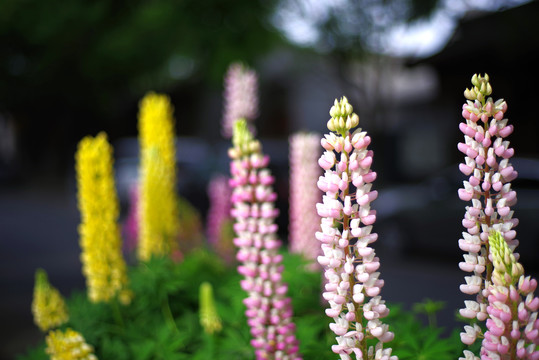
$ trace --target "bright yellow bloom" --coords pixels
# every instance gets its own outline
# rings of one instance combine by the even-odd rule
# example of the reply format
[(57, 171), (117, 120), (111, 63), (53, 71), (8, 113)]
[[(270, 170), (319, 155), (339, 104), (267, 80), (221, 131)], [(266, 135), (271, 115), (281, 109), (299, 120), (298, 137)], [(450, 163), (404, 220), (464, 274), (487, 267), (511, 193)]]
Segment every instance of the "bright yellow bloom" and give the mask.
[(153, 93), (149, 93), (140, 101), (139, 126), (140, 156), (140, 195), (139, 216), (140, 222), (138, 252), (138, 259), (145, 261), (155, 255), (160, 256), (172, 254), (177, 248), (178, 220), (177, 198), (175, 192), (176, 177), (173, 109), (167, 96)]
[(112, 148), (108, 141), (105, 133), (100, 133), (95, 138), (88, 136), (80, 141), (76, 155), (76, 166), (78, 186), (78, 200), (81, 217), (81, 223), (79, 227), (82, 267), (83, 274), (86, 278), (88, 296), (91, 302), (108, 302), (117, 296), (124, 303), (129, 302), (130, 298), (127, 288), (127, 282), (126, 265), (122, 255), (122, 245), (119, 226), (117, 221), (119, 216), (119, 207), (114, 180)]
[(69, 328), (65, 332), (58, 330), (52, 331), (47, 335), (46, 340), (47, 347), (45, 351), (49, 355), (51, 360), (97, 360), (97, 357), (93, 353), (94, 350), (92, 346), (87, 344), (83, 336), (79, 333)]
[(61, 295), (57, 289), (50, 285), (45, 271), (41, 269), (37, 269), (35, 277), (35, 282), (33, 299), (32, 304), (32, 311), (36, 325), (44, 332), (61, 325), (68, 321), (68, 312), (64, 301)]
[(218, 314), (216, 309), (215, 302), (213, 294), (213, 289), (210, 283), (205, 282), (200, 285), (199, 296), (200, 322), (204, 330), (208, 334), (212, 334), (221, 331), (222, 327), (221, 319)]

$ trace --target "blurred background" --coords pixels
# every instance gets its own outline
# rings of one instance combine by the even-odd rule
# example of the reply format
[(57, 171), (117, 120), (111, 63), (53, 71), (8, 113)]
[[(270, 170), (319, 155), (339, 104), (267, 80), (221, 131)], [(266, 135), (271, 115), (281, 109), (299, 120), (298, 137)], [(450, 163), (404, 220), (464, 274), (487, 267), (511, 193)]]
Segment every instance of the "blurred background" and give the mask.
[(42, 335), (32, 322), (31, 307), (34, 271), (40, 266), (48, 272), (51, 282), (66, 296), (85, 285), (80, 268), (77, 226), (79, 222), (73, 166), (76, 146), (81, 137), (106, 131), (115, 148), (117, 184), (124, 216), (130, 187), (136, 180), (138, 158), (137, 129), (138, 102), (149, 90), (168, 94), (175, 108), (178, 170), (178, 191), (205, 215), (208, 205), (206, 186), (213, 173), (228, 173), (226, 150), (230, 143), (221, 137), (223, 77), (230, 63), (241, 60), (259, 74), (260, 115), (254, 123), (276, 178), (281, 214), (279, 221), (281, 238), (287, 238), (288, 137), (299, 130), (324, 133), (333, 99), (346, 95), (360, 117), (360, 125), (370, 134), (375, 155), (374, 169), (379, 175), (375, 186), (381, 195), (372, 205), (379, 212), (375, 230), (381, 235), (376, 247), (382, 261), (381, 277), (387, 282), (382, 294), (387, 301), (408, 304), (427, 298), (447, 301), (439, 323), (450, 328), (455, 326), (454, 315), (465, 297), (457, 290), (465, 275), (457, 268), (463, 254), (457, 247), (465, 204), (456, 196), (463, 179), (457, 168), (463, 157), (455, 145), (463, 139), (458, 129), (464, 91), (474, 73), (489, 73), (495, 99), (502, 97), (509, 103), (508, 117), (516, 129), (509, 138), (516, 154), (512, 162), (520, 177), (512, 183), (519, 196), (514, 215), (520, 219), (519, 233), (521, 259), (527, 272), (533, 275), (539, 272), (539, 126), (535, 109), (539, 53), (539, 2), (519, 0), (298, 0), (112, 1), (58, 0), (54, 2), (31, 0), (4, 0), (0, 2), (0, 293), (0, 359), (10, 359), (38, 341)]

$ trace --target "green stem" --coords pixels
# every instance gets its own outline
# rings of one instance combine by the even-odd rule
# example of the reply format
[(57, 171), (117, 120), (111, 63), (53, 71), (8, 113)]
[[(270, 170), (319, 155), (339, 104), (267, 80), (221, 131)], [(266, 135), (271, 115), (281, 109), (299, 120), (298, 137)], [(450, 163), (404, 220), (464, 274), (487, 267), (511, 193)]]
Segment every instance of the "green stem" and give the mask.
[(211, 359), (215, 358), (215, 335), (213, 334), (206, 334), (206, 336), (204, 336), (206, 345), (207, 353), (208, 357), (207, 358)]
[(125, 329), (125, 324), (121, 312), (118, 300), (114, 298), (111, 302), (112, 313), (116, 323), (121, 329)]
[(165, 294), (162, 299), (161, 306), (162, 313), (166, 323), (172, 328), (179, 334), (181, 333), (177, 327), (176, 322), (172, 313), (167, 295)]
[(435, 329), (437, 327), (436, 314), (433, 312), (428, 312), (428, 320), (429, 326), (431, 329)]

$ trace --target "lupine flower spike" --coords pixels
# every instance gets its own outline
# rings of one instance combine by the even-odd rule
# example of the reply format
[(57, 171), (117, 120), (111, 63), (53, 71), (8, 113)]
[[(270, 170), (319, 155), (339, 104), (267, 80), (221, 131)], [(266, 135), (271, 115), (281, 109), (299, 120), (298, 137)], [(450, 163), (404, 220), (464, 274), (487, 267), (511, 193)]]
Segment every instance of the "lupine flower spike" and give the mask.
[(139, 227), (140, 221), (139, 217), (140, 213), (138, 209), (139, 207), (139, 188), (138, 183), (129, 189), (129, 206), (127, 214), (125, 221), (123, 225), (124, 245), (126, 249), (130, 252), (136, 249), (139, 237)]
[(41, 331), (45, 332), (51, 329), (57, 328), (68, 321), (68, 312), (64, 301), (61, 295), (57, 289), (50, 285), (46, 272), (42, 269), (37, 269), (35, 276), (35, 282), (32, 306), (32, 311), (35, 324), (39, 327)]
[(208, 334), (212, 334), (221, 331), (222, 327), (221, 320), (217, 312), (215, 301), (213, 293), (213, 288), (211, 284), (207, 282), (205, 282), (200, 285), (199, 296), (200, 322), (204, 330)]
[[(464, 261), (459, 264), (460, 269), (472, 275), (464, 277), (466, 282), (459, 288), (463, 293), (474, 296), (474, 300), (465, 300), (465, 307), (459, 311), (463, 317), (484, 322), (488, 317), (488, 300), (484, 293), (492, 279), (493, 265), (488, 256), (490, 250), (489, 237), (492, 231), (499, 231), (513, 252), (518, 244), (514, 228), (518, 223), (510, 207), (516, 203), (516, 192), (511, 189), (511, 181), (517, 177), (517, 173), (509, 162), (514, 153), (506, 138), (513, 132), (513, 127), (504, 116), (507, 109), (507, 103), (502, 99), (495, 101), (490, 97), (492, 90), (488, 75), (483, 76), (474, 75), (471, 80), (473, 87), (465, 90), (464, 95), (468, 101), (462, 106), (462, 115), (466, 121), (458, 125), (464, 135), (465, 141), (458, 144), (458, 148), (465, 156), (465, 162), (459, 165), (459, 170), (469, 178), (458, 192), (459, 198), (472, 204), (466, 207), (466, 212), (462, 223), (466, 230), (459, 242), (459, 248), (465, 252)], [(461, 339), (468, 345), (474, 342), (480, 331), (480, 326), (465, 326), (465, 335)], [(472, 355), (468, 351), (466, 360)], [(518, 253), (513, 254), (518, 260)]]
[[(321, 218), (321, 231), (316, 233), (316, 238), (320, 241), (323, 254), (317, 260), (324, 268), (327, 281), (323, 295), (329, 304), (326, 314), (335, 320), (329, 326), (336, 335), (337, 345), (332, 346), (333, 352), (340, 355), (342, 359), (373, 359), (396, 360), (391, 348), (384, 348), (383, 344), (392, 340), (395, 336), (381, 320), (390, 313), (379, 293), (385, 282), (379, 278), (380, 261), (371, 245), (377, 238), (377, 234), (372, 232), (372, 226), (376, 219), (375, 211), (370, 208), (370, 203), (377, 198), (377, 191), (370, 189), (377, 174), (370, 169), (374, 153), (367, 148), (372, 139), (359, 128), (352, 132), (359, 122), (359, 118), (344, 96), (340, 101), (336, 100), (330, 111), (331, 118), (326, 125), (330, 131), (320, 142), (325, 150), (318, 162), (326, 173), (318, 179), (318, 188), (325, 192), (322, 203), (315, 205)], [(367, 339), (374, 339), (377, 344), (368, 346)]]
[(282, 280), (282, 255), (277, 253), (281, 243), (276, 237), (277, 227), (274, 220), (279, 211), (273, 206), (277, 196), (271, 186), (274, 180), (268, 169), (269, 157), (262, 154), (260, 143), (252, 137), (245, 120), (238, 120), (235, 125), (233, 139), (233, 146), (229, 151), (229, 155), (232, 160), (230, 165), (231, 177), (230, 184), (233, 189), (231, 201), (233, 205), (231, 213), (236, 220), (234, 227), (237, 236), (233, 241), (238, 248), (237, 257), (241, 264), (237, 271), (244, 276), (240, 286), (249, 294), (244, 303), (247, 307), (246, 314), (253, 338), (251, 344), (255, 348), (256, 359), (302, 359), (298, 353), (298, 342), (295, 336), (295, 325), (292, 321), (292, 310), (291, 299), (286, 296), (287, 286)]
[(539, 306), (539, 298), (534, 296), (534, 292), (537, 287), (537, 281), (529, 276), (525, 278), (523, 266), (518, 263), (512, 251), (500, 233), (496, 231), (491, 234), (489, 241), (490, 258), (493, 264), (492, 281), (487, 283), (487, 287), (485, 291), (485, 296), (488, 300), (487, 312), (488, 316), (486, 323), (487, 330), (482, 341), (481, 354), (482, 359), (498, 359), (502, 360), (523, 359), (539, 360), (539, 322), (537, 318)]
[(207, 235), (208, 241), (212, 248), (228, 263), (232, 262), (235, 252), (234, 245), (232, 242), (233, 236), (228, 236), (231, 226), (232, 219), (230, 215), (231, 203), (231, 190), (227, 176), (223, 175), (217, 175), (211, 179), (208, 185), (208, 196), (210, 205), (207, 216)]
[(115, 188), (113, 168), (112, 148), (108, 141), (105, 133), (100, 133), (95, 138), (88, 136), (80, 141), (76, 155), (76, 165), (78, 188), (78, 200), (81, 217), (81, 223), (79, 227), (80, 241), (82, 251), (81, 258), (84, 274), (86, 278), (88, 296), (91, 302), (107, 302), (116, 297), (123, 303), (129, 303), (131, 294), (127, 287), (127, 273), (126, 266), (122, 253), (122, 245), (118, 221), (119, 215), (119, 206)]
[(316, 262), (317, 256), (320, 255), (320, 247), (315, 237), (315, 233), (319, 230), (319, 218), (316, 212), (316, 204), (319, 198), (319, 192), (312, 179), (317, 179), (321, 173), (320, 169), (317, 165), (317, 160), (320, 156), (319, 143), (320, 135), (313, 133), (297, 133), (290, 137), (289, 143), (290, 147), (289, 153), (290, 169), (289, 224), (289, 246), (291, 252), (302, 254), (305, 258)]
[(141, 161), (140, 168), (140, 176), (139, 217), (140, 221), (138, 250), (137, 254), (139, 259), (144, 261), (148, 260), (153, 256), (162, 256), (174, 254), (177, 250), (178, 216), (177, 200), (175, 191), (176, 179), (176, 167), (173, 109), (167, 96), (153, 93), (149, 93), (142, 100), (140, 104), (139, 123), (139, 134)]
[(94, 349), (91, 345), (87, 344), (83, 336), (79, 333), (69, 328), (65, 332), (60, 330), (51, 331), (46, 338), (46, 342), (47, 346), (45, 351), (49, 355), (51, 360), (97, 360), (97, 357), (93, 354)]
[[(233, 132), (234, 122), (239, 119), (244, 119), (251, 123), (258, 114), (258, 80), (256, 72), (239, 63), (233, 63), (229, 68), (225, 76), (224, 102), (224, 110), (222, 124), (222, 136), (228, 139), (232, 137)], [(250, 130), (253, 131), (253, 126), (249, 125)]]

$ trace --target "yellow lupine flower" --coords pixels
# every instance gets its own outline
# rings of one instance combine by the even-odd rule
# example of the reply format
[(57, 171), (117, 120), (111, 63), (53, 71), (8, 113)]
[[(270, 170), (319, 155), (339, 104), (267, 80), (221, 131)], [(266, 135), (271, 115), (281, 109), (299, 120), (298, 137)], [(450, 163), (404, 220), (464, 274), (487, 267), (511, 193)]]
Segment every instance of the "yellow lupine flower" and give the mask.
[(119, 215), (119, 207), (114, 180), (112, 148), (108, 141), (105, 133), (100, 133), (95, 137), (87, 136), (80, 141), (76, 155), (76, 165), (78, 188), (78, 200), (81, 217), (81, 223), (79, 227), (82, 267), (83, 274), (86, 278), (88, 296), (91, 302), (107, 302), (117, 296), (124, 303), (129, 302), (130, 297), (125, 295), (131, 293), (127, 289), (127, 282), (126, 265), (122, 255), (122, 245), (119, 226), (117, 222)]
[(35, 277), (35, 282), (32, 306), (32, 311), (35, 324), (44, 332), (61, 325), (68, 321), (68, 312), (64, 301), (61, 295), (57, 289), (50, 285), (45, 271), (41, 269), (37, 269)]
[(213, 288), (211, 284), (207, 282), (203, 282), (200, 286), (199, 293), (199, 300), (200, 322), (204, 330), (208, 334), (212, 334), (221, 331), (222, 327), (221, 319), (218, 314), (216, 309), (215, 300), (213, 294)]
[(172, 254), (177, 248), (178, 220), (177, 198), (175, 192), (176, 177), (173, 109), (167, 96), (153, 93), (149, 93), (140, 101), (139, 123), (140, 159), (140, 181), (139, 216), (140, 222), (138, 252), (138, 259), (145, 261), (155, 255), (160, 256)]
[(97, 360), (97, 357), (93, 353), (94, 350), (92, 346), (87, 344), (83, 336), (79, 333), (69, 328), (65, 332), (58, 330), (52, 331), (47, 335), (46, 340), (47, 347), (45, 351), (49, 355), (51, 360)]

